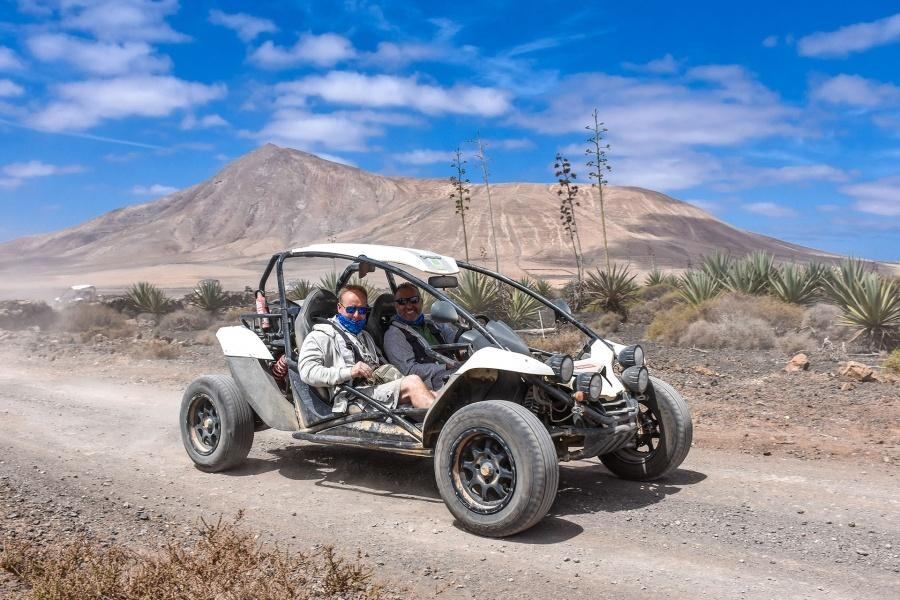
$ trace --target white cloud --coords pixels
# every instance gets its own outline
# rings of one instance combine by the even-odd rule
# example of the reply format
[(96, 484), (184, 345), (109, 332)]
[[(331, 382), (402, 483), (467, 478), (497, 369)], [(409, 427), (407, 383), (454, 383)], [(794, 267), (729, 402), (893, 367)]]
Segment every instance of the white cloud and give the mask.
[(23, 63), (13, 50), (7, 47), (0, 46), (0, 71), (13, 71), (20, 70), (25, 67)]
[(820, 102), (862, 108), (875, 108), (900, 101), (900, 87), (887, 83), (882, 83), (855, 75), (840, 74), (824, 81), (815, 86), (811, 92), (811, 98)]
[(39, 34), (28, 39), (27, 44), (32, 54), (43, 62), (64, 62), (88, 73), (104, 76), (128, 73), (133, 74), (141, 72), (166, 72), (172, 67), (169, 57), (153, 55), (154, 49), (145, 42), (96, 42), (63, 34)]
[(772, 35), (768, 36), (762, 41), (762, 45), (767, 48), (772, 48), (777, 46), (779, 42), (778, 36)]
[(743, 204), (742, 208), (749, 212), (772, 218), (790, 218), (797, 217), (798, 213), (792, 208), (770, 202), (756, 202), (756, 203)]
[(452, 48), (444, 44), (405, 43), (401, 44), (390, 42), (380, 42), (377, 46), (376, 51), (365, 55), (361, 58), (364, 63), (378, 65), (391, 68), (399, 68), (413, 63), (433, 60), (443, 62), (452, 62), (454, 55)]
[(536, 146), (535, 142), (528, 138), (507, 138), (505, 139), (489, 139), (483, 140), (487, 148), (489, 153), (491, 148), (498, 148), (508, 150), (522, 150), (535, 148)]
[(856, 200), (854, 208), (859, 211), (886, 216), (900, 216), (900, 176), (894, 176), (868, 182), (850, 185), (840, 188), (841, 192), (850, 196)]
[(226, 86), (219, 84), (209, 85), (181, 80), (170, 76), (149, 76), (140, 76), (90, 80), (59, 85), (55, 89), (56, 100), (30, 118), (30, 125), (44, 130), (55, 131), (87, 129), (105, 120), (132, 117), (164, 117), (177, 110), (189, 109), (222, 97), (226, 94)]
[(49, 176), (53, 175), (77, 173), (84, 171), (84, 167), (78, 165), (60, 166), (44, 163), (40, 161), (32, 160), (33, 161), (13, 163), (3, 166), (1, 171), (6, 175), (18, 179), (24, 179)]
[(652, 60), (646, 63), (639, 64), (627, 62), (622, 65), (629, 69), (636, 71), (657, 74), (668, 74), (677, 73), (679, 66), (678, 62), (671, 54), (667, 54), (659, 59)]
[(768, 182), (787, 183), (792, 183), (811, 180), (837, 182), (847, 181), (848, 174), (837, 168), (823, 164), (814, 164), (812, 165), (800, 165), (761, 169), (758, 173), (753, 174), (754, 178), (760, 180), (762, 184)]
[(6, 79), (0, 79), (0, 97), (16, 97), (24, 95), (24, 88), (10, 80)]
[(133, 195), (152, 196), (156, 197), (161, 196), (165, 196), (178, 191), (178, 188), (159, 184), (154, 184), (149, 186), (137, 185), (134, 186), (131, 191)]
[(449, 163), (454, 158), (454, 153), (448, 151), (425, 149), (418, 149), (398, 154), (394, 156), (399, 162), (417, 165), (431, 164), (445, 162)]
[(850, 25), (831, 32), (817, 32), (803, 37), (798, 40), (798, 52), (804, 56), (824, 58), (846, 56), (850, 53), (864, 51), (874, 47), (880, 46), (900, 41), (900, 13), (875, 21)]
[(322, 148), (340, 151), (360, 151), (366, 149), (369, 138), (383, 135), (384, 131), (380, 125), (371, 123), (348, 114), (335, 113), (329, 114), (313, 114), (301, 109), (282, 109), (275, 112), (271, 119), (261, 131), (252, 135), (262, 142), (270, 142), (303, 150), (311, 150)]
[(342, 71), (333, 71), (323, 76), (312, 76), (276, 86), (276, 90), (283, 95), (282, 102), (292, 102), (291, 95), (302, 104), (308, 96), (316, 96), (327, 102), (379, 108), (408, 107), (427, 114), (451, 113), (496, 116), (508, 111), (510, 104), (507, 92), (494, 88), (459, 85), (447, 88), (418, 82), (416, 76), (404, 77), (385, 75), (367, 75), (359, 73)]
[(279, 46), (270, 41), (265, 42), (251, 54), (249, 58), (250, 62), (267, 69), (282, 69), (304, 64), (309, 64), (321, 67), (330, 67), (339, 62), (350, 59), (356, 56), (356, 51), (349, 39), (330, 32), (322, 35), (302, 34), (294, 46), (290, 48)]
[[(616, 161), (612, 171), (606, 176), (612, 185), (636, 186), (661, 191), (670, 191), (690, 188), (722, 178), (723, 168), (718, 159), (708, 154), (686, 152), (681, 154), (661, 156), (657, 155), (629, 157), (622, 158)], [(584, 185), (587, 185), (586, 173)]]
[(177, 12), (179, 8), (178, 0), (76, 0), (61, 2), (62, 26), (66, 28), (89, 32), (100, 40), (142, 40), (150, 42), (185, 42), (189, 37), (174, 30), (165, 22), (166, 17)]
[(218, 127), (228, 127), (229, 123), (224, 118), (217, 114), (207, 115), (198, 119), (194, 114), (190, 114), (185, 116), (180, 125), (181, 129), (189, 130), (194, 129), (206, 129)]
[(262, 33), (273, 33), (278, 31), (277, 27), (272, 21), (243, 13), (237, 13), (231, 14), (218, 10), (211, 10), (209, 14), (209, 21), (214, 24), (221, 25), (234, 31), (243, 42), (250, 42)]

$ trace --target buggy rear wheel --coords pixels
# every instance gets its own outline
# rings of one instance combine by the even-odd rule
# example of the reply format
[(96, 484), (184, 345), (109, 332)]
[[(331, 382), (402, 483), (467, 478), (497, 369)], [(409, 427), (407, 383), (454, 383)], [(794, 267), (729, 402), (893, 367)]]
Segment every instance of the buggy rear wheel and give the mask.
[(253, 411), (230, 376), (209, 375), (200, 378), (191, 383), (183, 396), (180, 413), (180, 428), (182, 440), (187, 453), (199, 469), (209, 472), (223, 471), (235, 466), (246, 458), (252, 445), (255, 426)]
[(464, 529), (480, 535), (495, 537), (509, 536), (529, 528), (545, 516), (556, 496), (559, 475), (556, 451), (547, 429), (529, 410), (513, 402), (493, 400), (468, 405), (453, 414), (442, 429), (435, 450), (435, 477), (443, 500)]
[(681, 464), (687, 455), (692, 442), (692, 420), (689, 407), (680, 394), (670, 384), (651, 376), (649, 386), (644, 395), (638, 398), (640, 409), (640, 429), (635, 438), (635, 447), (623, 449), (599, 457), (602, 463), (612, 472), (622, 478), (643, 481), (655, 479), (667, 475)]

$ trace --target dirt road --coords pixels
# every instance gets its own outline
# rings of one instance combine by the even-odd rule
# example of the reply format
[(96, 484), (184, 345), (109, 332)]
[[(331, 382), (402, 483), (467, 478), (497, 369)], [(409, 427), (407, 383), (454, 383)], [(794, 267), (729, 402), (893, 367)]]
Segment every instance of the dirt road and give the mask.
[(107, 360), (94, 355), (64, 357), (43, 364), (10, 347), (0, 352), (0, 491), (7, 501), (0, 509), (0, 530), (29, 519), (26, 529), (38, 537), (51, 526), (128, 541), (180, 530), (202, 516), (231, 515), (244, 508), (245, 525), (284, 545), (306, 549), (317, 544), (332, 544), (349, 556), (359, 551), (381, 579), (409, 590), (411, 596), (451, 598), (883, 598), (900, 596), (900, 507), (896, 466), (746, 455), (695, 448), (675, 476), (653, 485), (617, 480), (595, 460), (563, 464), (559, 496), (548, 517), (532, 530), (506, 540), (481, 539), (457, 529), (438, 495), (429, 460), (298, 443), (282, 432), (259, 432), (245, 466), (228, 474), (205, 474), (193, 468), (182, 448), (176, 421), (183, 383), (198, 374), (160, 361)]

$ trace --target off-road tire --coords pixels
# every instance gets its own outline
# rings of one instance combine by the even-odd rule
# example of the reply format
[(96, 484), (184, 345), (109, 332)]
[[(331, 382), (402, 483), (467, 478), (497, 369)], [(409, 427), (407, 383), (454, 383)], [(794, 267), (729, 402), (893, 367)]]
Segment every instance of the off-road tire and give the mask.
[[(463, 528), (478, 535), (493, 537), (509, 536), (530, 528), (545, 516), (556, 496), (559, 477), (557, 454), (551, 438), (546, 428), (533, 413), (520, 405), (508, 401), (490, 400), (465, 406), (451, 416), (442, 429), (435, 448), (435, 476), (442, 499)], [(491, 457), (506, 457), (499, 460), (509, 486), (501, 486), (505, 494), (497, 501), (490, 489), (472, 497), (472, 489), (480, 485), (471, 481), (483, 471), (471, 467), (476, 460), (464, 461), (479, 444), (489, 443), (492, 448), (489, 452)], [(476, 506), (482, 495), (495, 504), (489, 507)], [(461, 467), (465, 461), (469, 468)], [(487, 466), (489, 472), (495, 467)], [(510, 468), (513, 476), (509, 479)]]
[(652, 413), (659, 427), (659, 444), (652, 452), (643, 452), (633, 449), (623, 449), (600, 457), (601, 462), (612, 472), (618, 476), (627, 479), (645, 481), (660, 478), (670, 473), (680, 465), (688, 454), (692, 441), (692, 419), (690, 410), (684, 399), (671, 385), (652, 376), (645, 397), (641, 402)]
[[(208, 472), (222, 471), (235, 467), (246, 458), (253, 443), (255, 424), (252, 408), (244, 399), (234, 380), (230, 376), (208, 375), (197, 379), (189, 385), (183, 396), (180, 412), (180, 428), (183, 444), (189, 456), (200, 470)], [(203, 422), (208, 423), (208, 427), (203, 427)]]

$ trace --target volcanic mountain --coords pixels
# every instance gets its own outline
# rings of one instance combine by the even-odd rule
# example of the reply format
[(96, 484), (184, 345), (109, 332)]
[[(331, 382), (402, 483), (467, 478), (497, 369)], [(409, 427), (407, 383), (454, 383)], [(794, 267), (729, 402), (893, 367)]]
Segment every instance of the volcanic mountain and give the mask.
[[(0, 270), (7, 274), (0, 286), (0, 296), (85, 282), (119, 289), (143, 278), (167, 287), (190, 287), (201, 277), (216, 277), (233, 286), (253, 285), (266, 259), (279, 250), (332, 240), (420, 247), (463, 258), (463, 236), (448, 180), (382, 176), (321, 159), (308, 153), (267, 144), (229, 164), (206, 181), (151, 202), (118, 209), (77, 226), (52, 233), (22, 238), (0, 244)], [(739, 256), (754, 250), (765, 250), (784, 260), (830, 260), (835, 256), (734, 228), (696, 207), (654, 191), (632, 187), (604, 187), (610, 255), (616, 261), (630, 263), (634, 269), (682, 269), (718, 248)], [(557, 184), (507, 183), (490, 185), (499, 258), (505, 273), (528, 273), (557, 279), (565, 277), (574, 267), (571, 244), (559, 218)], [(494, 257), (485, 185), (473, 185), (466, 218), (470, 259), (492, 266)], [(578, 192), (577, 223), (588, 268), (604, 263), (598, 194), (586, 185)]]

